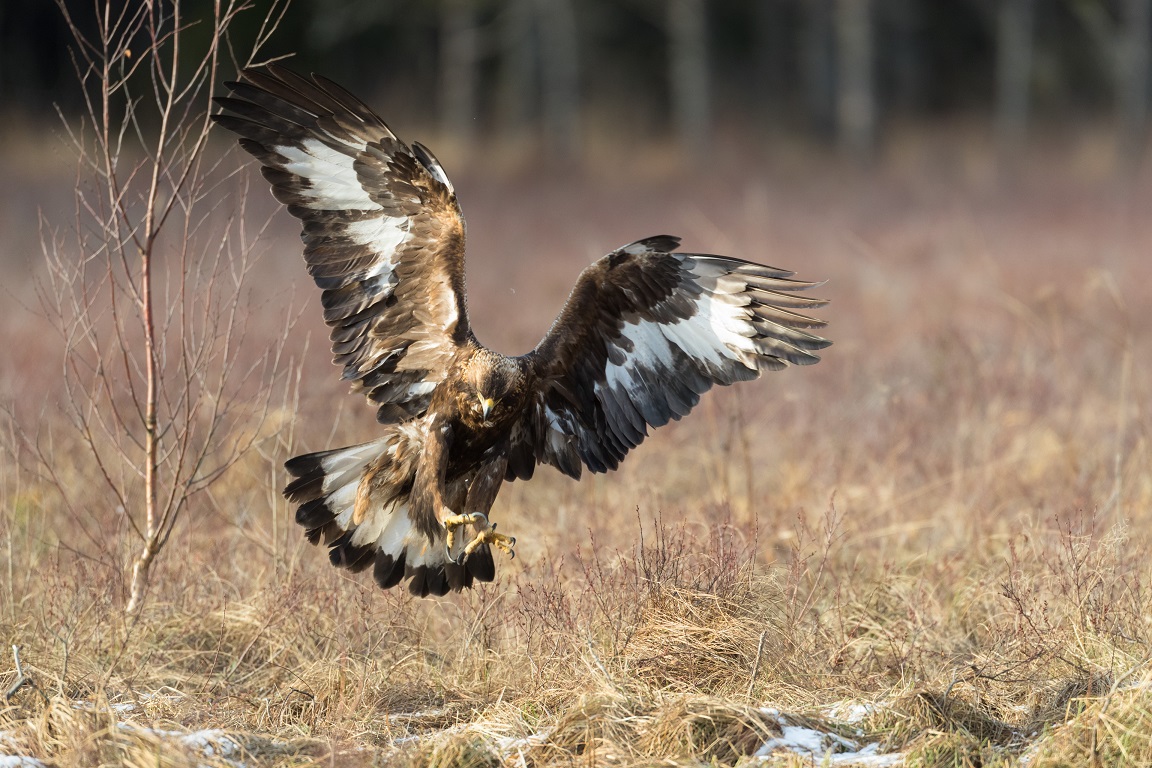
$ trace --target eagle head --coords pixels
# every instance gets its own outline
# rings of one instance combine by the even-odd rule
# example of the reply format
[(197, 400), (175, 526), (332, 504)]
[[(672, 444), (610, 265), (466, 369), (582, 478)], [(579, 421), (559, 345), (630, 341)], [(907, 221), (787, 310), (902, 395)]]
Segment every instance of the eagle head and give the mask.
[(457, 390), (457, 405), (463, 418), (473, 427), (486, 426), (506, 420), (520, 406), (525, 390), (525, 374), (515, 360), (482, 348), (465, 365), (461, 379), (461, 385)]

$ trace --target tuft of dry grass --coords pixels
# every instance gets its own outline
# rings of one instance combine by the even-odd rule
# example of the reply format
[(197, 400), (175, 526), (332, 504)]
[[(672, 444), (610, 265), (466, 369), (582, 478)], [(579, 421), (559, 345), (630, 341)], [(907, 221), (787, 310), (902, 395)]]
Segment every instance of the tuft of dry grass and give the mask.
[[(0, 394), (10, 412), (0, 442), (0, 650), (17, 644), (30, 681), (0, 705), (0, 754), (30, 756), (52, 765), (459, 766), (812, 765), (824, 757), (788, 746), (788, 734), (810, 734), (817, 749), (897, 754), (905, 766), (1152, 764), (1149, 685), (1150, 599), (1147, 562), (1152, 526), (1152, 267), (1146, 179), (1123, 190), (1048, 167), (1005, 193), (974, 179), (926, 172), (933, 158), (903, 155), (866, 176), (813, 162), (762, 158), (776, 175), (731, 166), (687, 186), (640, 174), (624, 184), (591, 174), (566, 180), (464, 174), (456, 184), (470, 219), (471, 312), (479, 337), (508, 352), (532, 346), (586, 261), (634, 237), (670, 230), (697, 247), (796, 268), (803, 277), (826, 278), (833, 345), (822, 364), (709, 395), (689, 419), (658, 431), (613, 474), (573, 483), (550, 472), (506, 488), (493, 512), (520, 541), (517, 560), (499, 562), (496, 583), (442, 600), (419, 600), (336, 570), (301, 538), (277, 492), (286, 456), (372, 437), (373, 422), (337, 381), (322, 343), (300, 344), (299, 395), (266, 422), (254, 452), (193, 505), (173, 536), (142, 615), (124, 618), (124, 519), (86, 480), (91, 471), (54, 414), (58, 352), (20, 312), (0, 318)], [(325, 338), (290, 225), (282, 220), (252, 296), (248, 338), (276, 335), (291, 287), (316, 340)], [(33, 430), (57, 458), (55, 479), (29, 472), (13, 431)], [(14, 663), (1, 651), (0, 690), (15, 682)], [(252, 215), (260, 218), (274, 203), (253, 201)], [(69, 508), (53, 482), (68, 485)]]

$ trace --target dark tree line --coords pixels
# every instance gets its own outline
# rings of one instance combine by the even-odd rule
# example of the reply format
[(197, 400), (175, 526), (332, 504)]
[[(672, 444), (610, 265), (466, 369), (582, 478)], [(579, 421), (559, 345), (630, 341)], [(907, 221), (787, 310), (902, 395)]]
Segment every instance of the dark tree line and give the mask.
[[(605, 126), (633, 138), (674, 137), (690, 153), (704, 155), (719, 121), (741, 121), (751, 128), (813, 135), (851, 156), (867, 159), (884, 140), (886, 124), (893, 119), (935, 119), (957, 113), (985, 113), (1005, 154), (1014, 155), (1038, 124), (1086, 114), (1112, 117), (1124, 156), (1137, 158), (1145, 144), (1152, 58), (1152, 0), (296, 0), (276, 42), (280, 51), (296, 53), (296, 68), (319, 70), (415, 120), (435, 121), (464, 143), (493, 134), (537, 142), (552, 155), (577, 157), (589, 126)], [(0, 5), (0, 92), (7, 107), (46, 113), (54, 102), (68, 109), (78, 97), (67, 89), (66, 34), (52, 0), (5, 0)], [(67, 0), (79, 19), (91, 0)], [(186, 11), (211, 0), (183, 0)]]

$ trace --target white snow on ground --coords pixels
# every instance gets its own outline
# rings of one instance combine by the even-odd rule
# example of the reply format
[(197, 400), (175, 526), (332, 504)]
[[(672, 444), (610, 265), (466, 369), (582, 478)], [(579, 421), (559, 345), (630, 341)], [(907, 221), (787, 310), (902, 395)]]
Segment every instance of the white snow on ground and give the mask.
[[(103, 711), (104, 709), (89, 701), (85, 700), (72, 701), (72, 708), (77, 710), (93, 712)], [(135, 711), (136, 705), (130, 702), (122, 702), (120, 703), (111, 703), (107, 705), (111, 710), (119, 714), (129, 713)]]
[(753, 756), (767, 761), (778, 749), (808, 757), (824, 766), (867, 766), (871, 768), (882, 768), (901, 764), (904, 756), (900, 753), (879, 753), (880, 743), (872, 743), (862, 746), (855, 741), (833, 733), (791, 724), (778, 710), (763, 707), (760, 712), (775, 719), (781, 728), (781, 736), (768, 740)]
[(503, 759), (504, 763), (519, 768), (527, 768), (527, 760), (524, 750), (545, 744), (551, 735), (551, 730), (547, 729), (522, 738), (496, 737), (493, 742)]
[(1039, 753), (1040, 747), (1040, 742), (1036, 741), (1029, 746), (1027, 750), (1019, 756), (1018, 761), (1021, 766), (1029, 766)]
[(213, 729), (199, 731), (181, 735), (179, 739), (180, 743), (187, 747), (198, 751), (207, 757), (221, 757), (227, 759), (242, 753), (242, 747), (236, 742), (227, 736), (223, 731)]
[[(0, 754), (0, 768), (45, 768), (45, 764), (38, 759), (29, 756)], [(0, 749), (6, 749), (17, 750), (20, 746), (9, 731), (0, 731)]]
[(116, 725), (124, 731), (149, 735), (164, 741), (175, 742), (185, 749), (201, 754), (205, 757), (222, 759), (237, 768), (245, 768), (245, 764), (237, 759), (243, 752), (243, 747), (223, 731), (218, 729), (210, 729), (187, 733), (176, 731), (147, 728), (121, 722)]
[(811, 758), (823, 766), (873, 766), (878, 768), (898, 765), (904, 760), (901, 753), (879, 754), (879, 743), (872, 743), (861, 747), (851, 740), (836, 735), (798, 726), (784, 726), (782, 736), (768, 741), (753, 756), (767, 760), (777, 750), (785, 750)]
[(45, 763), (35, 758), (24, 756), (8, 756), (0, 755), (0, 768), (47, 768)]
[[(879, 742), (864, 744), (836, 733), (793, 724), (797, 720), (810, 723), (810, 719), (788, 716), (775, 709), (761, 708), (760, 712), (775, 721), (781, 729), (781, 736), (767, 741), (753, 756), (761, 762), (769, 762), (778, 750), (800, 755), (821, 766), (872, 768), (885, 768), (901, 765), (904, 759), (903, 753), (881, 753)], [(547, 743), (552, 736), (550, 728), (522, 737), (501, 736), (484, 730), (476, 730), (500, 757), (503, 765), (519, 768), (528, 767), (528, 750)], [(429, 733), (409, 734), (392, 740), (391, 746), (396, 747), (428, 739), (439, 739), (453, 733), (472, 730), (468, 725), (454, 725)], [(864, 705), (857, 705), (843, 713), (845, 721), (854, 718), (858, 721), (873, 711)]]
[(831, 718), (847, 724), (857, 724), (876, 711), (876, 705), (849, 701), (845, 701), (826, 707), (823, 711)]
[(432, 718), (440, 718), (446, 716), (450, 711), (446, 708), (433, 708), (415, 712), (390, 713), (386, 716), (390, 724), (403, 723), (409, 723), (423, 719)]
[(179, 737), (185, 734), (180, 731), (164, 730), (148, 728), (125, 722), (117, 722), (117, 727), (122, 730), (135, 733), (145, 733), (154, 737), (162, 739), (170, 739)]

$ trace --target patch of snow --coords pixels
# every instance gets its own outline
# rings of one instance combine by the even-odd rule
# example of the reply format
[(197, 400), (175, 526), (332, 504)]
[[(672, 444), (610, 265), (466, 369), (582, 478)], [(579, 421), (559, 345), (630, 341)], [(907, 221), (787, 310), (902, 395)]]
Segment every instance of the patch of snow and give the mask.
[(448, 708), (432, 708), (427, 710), (412, 712), (392, 713), (387, 716), (388, 722), (393, 723), (401, 721), (406, 721), (417, 720), (426, 718), (441, 717), (448, 713)]
[(753, 756), (758, 757), (766, 757), (779, 748), (786, 748), (795, 751), (804, 751), (812, 754), (823, 752), (821, 748), (823, 744), (822, 734), (808, 729), (790, 726), (785, 726), (782, 730), (782, 737), (771, 739), (763, 745)]
[(117, 723), (117, 727), (123, 730), (141, 734), (146, 734), (161, 740), (177, 742), (183, 748), (197, 752), (205, 757), (222, 759), (238, 768), (245, 768), (245, 764), (235, 759), (243, 753), (243, 747), (223, 731), (218, 729), (210, 729), (187, 733), (179, 731), (156, 729), (138, 726), (128, 723)]
[(527, 759), (523, 751), (546, 743), (551, 735), (551, 729), (546, 729), (522, 738), (500, 737), (495, 737), (493, 741), (494, 745), (501, 755), (504, 761), (510, 761), (515, 757), (515, 762), (508, 762), (518, 768), (527, 768)]
[[(766, 761), (776, 750), (784, 750), (820, 761), (821, 766), (868, 766), (876, 768), (899, 765), (903, 760), (903, 753), (879, 753), (879, 742), (860, 746), (857, 742), (834, 733), (791, 724), (777, 709), (761, 708), (760, 712), (775, 719), (781, 728), (781, 736), (768, 740), (753, 756)], [(857, 714), (857, 710), (851, 709), (846, 716)], [(872, 711), (870, 709), (860, 715), (861, 719)]]
[(879, 743), (872, 743), (861, 747), (853, 741), (837, 735), (799, 726), (782, 726), (782, 735), (767, 742), (755, 753), (755, 757), (765, 759), (778, 750), (783, 749), (818, 760), (821, 765), (836, 766), (841, 765), (874, 766), (878, 768), (899, 765), (903, 759), (902, 753), (879, 754)]
[(551, 729), (544, 730), (521, 738), (504, 737), (496, 736), (493, 741), (495, 746), (503, 752), (509, 752), (514, 749), (518, 749), (528, 747), (538, 746), (546, 742), (551, 735)]
[[(45, 768), (45, 764), (38, 759), (29, 756), (0, 754), (0, 768)], [(11, 731), (0, 730), (0, 746), (14, 750), (19, 749), (20, 745)]]
[(230, 758), (242, 752), (242, 747), (223, 732), (217, 729), (212, 729), (183, 734), (179, 738), (180, 743), (187, 747), (198, 750), (206, 757), (217, 757)]
[(46, 764), (36, 758), (18, 755), (8, 756), (0, 755), (0, 768), (47, 768)]
[(418, 742), (422, 740), (434, 737), (442, 737), (451, 734), (460, 732), (466, 729), (467, 725), (457, 724), (443, 728), (421, 733), (409, 734), (393, 738), (390, 743), (393, 747), (405, 744)]
[(843, 753), (831, 756), (831, 765), (844, 765), (867, 766), (875, 768), (885, 768), (900, 765), (905, 757), (900, 752), (879, 754), (879, 743), (871, 743), (854, 753)]
[(856, 724), (862, 721), (876, 711), (876, 705), (846, 701), (830, 706), (824, 710), (831, 718), (847, 724)]
[(126, 731), (138, 733), (144, 733), (159, 738), (166, 738), (168, 739), (181, 737), (185, 734), (180, 731), (162, 730), (138, 726), (127, 722), (120, 722), (116, 724), (119, 729)]
[(134, 697), (140, 701), (147, 701), (156, 700), (169, 701), (187, 698), (187, 695), (178, 690), (169, 686), (165, 686), (158, 690), (150, 692), (139, 692)]
[[(104, 711), (103, 709), (92, 702), (85, 700), (72, 701), (72, 708), (78, 710), (92, 712)], [(118, 714), (122, 714), (135, 711), (137, 706), (130, 702), (122, 702), (118, 703), (109, 703), (107, 707)]]
[(1030, 736), (1031, 740), (1025, 750), (1019, 755), (1018, 760), (1019, 765), (1024, 766), (1030, 765), (1037, 757), (1041, 753), (1042, 743), (1038, 737), (1039, 733), (1034, 731)]

